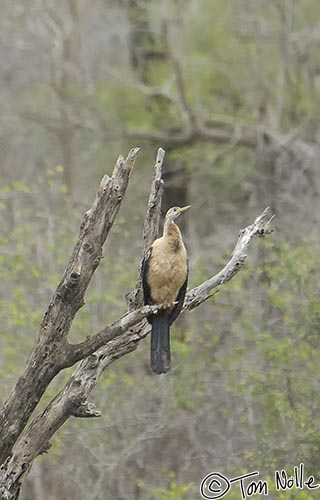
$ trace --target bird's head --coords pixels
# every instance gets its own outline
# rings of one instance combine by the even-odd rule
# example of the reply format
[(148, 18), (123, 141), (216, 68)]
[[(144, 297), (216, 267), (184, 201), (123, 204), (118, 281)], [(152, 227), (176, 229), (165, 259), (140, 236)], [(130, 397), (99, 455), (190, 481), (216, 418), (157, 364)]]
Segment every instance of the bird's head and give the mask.
[(185, 211), (189, 209), (192, 206), (190, 205), (183, 207), (173, 207), (168, 210), (165, 217), (165, 223), (169, 223), (172, 222), (178, 217)]

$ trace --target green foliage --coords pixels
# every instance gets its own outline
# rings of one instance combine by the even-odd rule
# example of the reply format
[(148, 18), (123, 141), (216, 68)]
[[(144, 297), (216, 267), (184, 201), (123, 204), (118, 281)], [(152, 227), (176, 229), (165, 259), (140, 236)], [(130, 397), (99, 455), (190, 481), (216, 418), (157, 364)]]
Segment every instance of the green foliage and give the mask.
[[(1, 384), (0, 397), (4, 397), (10, 386), (20, 372), (25, 363), (27, 354), (31, 349), (47, 303), (52, 292), (50, 281), (57, 283), (59, 278), (59, 262), (65, 251), (61, 246), (55, 245), (57, 235), (48, 229), (56, 226), (69, 232), (69, 228), (63, 218), (61, 213), (52, 213), (48, 210), (51, 202), (64, 195), (60, 191), (61, 183), (61, 168), (57, 167), (48, 173), (48, 177), (39, 177), (32, 185), (17, 181), (2, 188), (1, 193), (4, 200), (0, 215), (2, 222), (2, 227), (7, 237), (1, 237), (0, 279), (1, 283), (0, 318), (2, 328), (0, 368), (6, 382)], [(47, 190), (47, 198), (45, 206), (39, 197), (37, 205), (34, 201), (42, 190)]]
[[(293, 246), (285, 242), (278, 241), (274, 244), (267, 243), (268, 250), (261, 270), (254, 276), (251, 271), (244, 272), (235, 280), (241, 282), (241, 291), (236, 289), (232, 300), (243, 304), (243, 309), (233, 328), (233, 332), (237, 339), (237, 346), (224, 362), (228, 370), (227, 391), (245, 399), (248, 405), (254, 405), (251, 423), (246, 419), (257, 439), (257, 449), (264, 449), (264, 455), (260, 467), (269, 470), (283, 466), (284, 457), (290, 456), (292, 461), (303, 460), (316, 470), (316, 456), (320, 450), (318, 432), (319, 419), (313, 417), (319, 414), (320, 408), (317, 396), (319, 381), (317, 351), (319, 347), (319, 336), (315, 334), (315, 327), (318, 323), (319, 305), (319, 254), (310, 240), (298, 246)], [(252, 295), (254, 279), (260, 284), (260, 290)], [(257, 466), (257, 455), (253, 459), (253, 465)]]
[(150, 490), (150, 496), (148, 496), (148, 499), (161, 500), (184, 500), (193, 499), (197, 498), (197, 490), (192, 483), (182, 484), (176, 481), (174, 473), (169, 473), (168, 476), (169, 483), (167, 487), (155, 488)]

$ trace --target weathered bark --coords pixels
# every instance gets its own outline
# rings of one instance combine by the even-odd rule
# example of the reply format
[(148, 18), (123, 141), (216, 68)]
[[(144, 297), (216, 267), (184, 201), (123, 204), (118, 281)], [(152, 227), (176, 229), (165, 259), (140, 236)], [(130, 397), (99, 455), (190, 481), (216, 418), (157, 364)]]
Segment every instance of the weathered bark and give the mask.
[[(96, 385), (103, 370), (115, 360), (136, 349), (140, 341), (148, 335), (150, 326), (145, 319), (146, 315), (156, 311), (156, 306), (142, 306), (140, 267), (136, 289), (127, 296), (129, 313), (81, 343), (72, 345), (67, 342), (67, 335), (76, 312), (83, 306), (85, 291), (102, 256), (102, 247), (111, 228), (126, 190), (131, 170), (139, 149), (132, 149), (126, 160), (120, 157), (110, 178), (106, 175), (102, 180), (96, 198), (91, 208), (85, 215), (81, 225), (79, 237), (67, 268), (44, 317), (36, 343), (26, 367), (0, 413), (0, 448), (1, 452), (0, 467), (0, 497), (7, 500), (17, 499), (22, 481), (36, 457), (50, 447), (50, 440), (69, 417), (98, 417), (101, 413), (88, 400), (88, 396)], [(221, 272), (187, 294), (184, 309), (191, 309), (199, 305), (212, 295), (211, 291), (232, 278), (240, 269), (244, 262), (247, 249), (253, 236), (270, 233), (266, 209), (251, 225), (241, 231), (231, 259)], [(158, 234), (163, 184), (161, 179), (164, 151), (159, 148), (143, 232), (143, 255)], [(46, 388), (54, 376), (63, 368), (74, 365), (78, 360), (82, 360), (62, 390), (41, 413), (33, 417), (28, 426), (26, 425)]]
[(76, 313), (84, 304), (84, 295), (92, 276), (102, 257), (102, 247), (114, 221), (126, 190), (131, 173), (139, 148), (130, 151), (126, 161), (120, 156), (110, 179), (106, 174), (102, 180), (95, 200), (90, 210), (85, 213), (81, 226), (79, 237), (68, 265), (45, 314), (34, 349), (24, 370), (0, 412), (0, 464), (4, 462), (10, 453), (15, 441), (22, 431), (49, 383), (60, 370), (70, 365), (72, 353), (66, 338)]
[(269, 207), (267, 207), (262, 214), (255, 219), (254, 223), (241, 230), (230, 260), (221, 271), (197, 287), (189, 291), (185, 299), (184, 308), (190, 310), (202, 303), (212, 296), (211, 291), (219, 286), (229, 281), (237, 274), (244, 264), (247, 257), (246, 253), (253, 236), (258, 235), (262, 237), (271, 233), (270, 224), (274, 217), (274, 214), (269, 220), (268, 217)]

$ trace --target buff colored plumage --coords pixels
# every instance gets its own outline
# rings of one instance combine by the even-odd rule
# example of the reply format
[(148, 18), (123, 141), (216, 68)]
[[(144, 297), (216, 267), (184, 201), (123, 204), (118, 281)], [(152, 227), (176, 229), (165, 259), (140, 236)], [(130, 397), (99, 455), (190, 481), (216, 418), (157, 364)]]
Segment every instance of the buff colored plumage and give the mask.
[(149, 252), (144, 261), (142, 275), (144, 298), (145, 304), (158, 304), (158, 313), (147, 318), (152, 325), (151, 342), (151, 367), (154, 373), (160, 374), (168, 372), (171, 366), (169, 329), (171, 325), (179, 315), (182, 308), (187, 287), (188, 273), (188, 263), (187, 254), (180, 231), (174, 220), (191, 206), (187, 206), (182, 208), (174, 207), (168, 210), (165, 219), (163, 236), (154, 241)]

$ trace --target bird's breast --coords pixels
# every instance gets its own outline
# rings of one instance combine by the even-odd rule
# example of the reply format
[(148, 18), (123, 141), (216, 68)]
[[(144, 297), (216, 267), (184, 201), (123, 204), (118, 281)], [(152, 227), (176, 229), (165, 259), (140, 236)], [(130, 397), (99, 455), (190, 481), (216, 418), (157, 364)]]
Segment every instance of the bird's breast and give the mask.
[(178, 240), (166, 241), (161, 238), (153, 244), (147, 279), (150, 290), (152, 301), (157, 304), (172, 305), (176, 300), (180, 289), (186, 280), (187, 274), (187, 257), (186, 250), (182, 242)]

